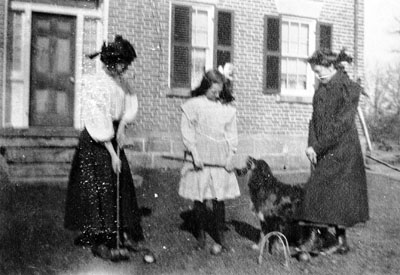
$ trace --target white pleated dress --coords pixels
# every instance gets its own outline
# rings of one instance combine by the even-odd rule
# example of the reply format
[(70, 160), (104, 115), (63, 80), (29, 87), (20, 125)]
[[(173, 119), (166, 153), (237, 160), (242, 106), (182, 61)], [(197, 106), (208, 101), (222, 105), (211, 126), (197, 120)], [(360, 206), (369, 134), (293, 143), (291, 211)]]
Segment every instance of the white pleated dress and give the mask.
[[(236, 118), (236, 109), (232, 106), (208, 100), (204, 95), (190, 99), (181, 106), (183, 112), (181, 120), (181, 131), (184, 144), (189, 152), (196, 152), (204, 163), (224, 166), (225, 165), (230, 152), (236, 152), (238, 142)], [(221, 200), (232, 199), (240, 196), (240, 192), (238, 183), (235, 174), (219, 167), (209, 167), (205, 166), (202, 170), (195, 170), (193, 164), (187, 162), (182, 169), (179, 187), (179, 195), (186, 199), (202, 201), (208, 199), (214, 199)]]

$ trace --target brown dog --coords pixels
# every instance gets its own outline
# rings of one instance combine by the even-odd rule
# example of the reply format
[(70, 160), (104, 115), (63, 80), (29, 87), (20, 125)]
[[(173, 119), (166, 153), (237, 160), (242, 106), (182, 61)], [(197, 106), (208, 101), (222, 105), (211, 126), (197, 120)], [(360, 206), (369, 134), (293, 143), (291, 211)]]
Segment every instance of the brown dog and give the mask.
[[(303, 197), (303, 185), (288, 184), (280, 181), (274, 176), (268, 164), (263, 160), (258, 160), (248, 156), (247, 167), (238, 171), (239, 176), (248, 173), (248, 184), (252, 207), (252, 210), (259, 219), (261, 226), (261, 241), (265, 235), (273, 231), (278, 231), (285, 235), (289, 242), (297, 246), (305, 236), (304, 230), (295, 219), (296, 213), (300, 206), (301, 201)], [(258, 246), (260, 249), (260, 242)]]

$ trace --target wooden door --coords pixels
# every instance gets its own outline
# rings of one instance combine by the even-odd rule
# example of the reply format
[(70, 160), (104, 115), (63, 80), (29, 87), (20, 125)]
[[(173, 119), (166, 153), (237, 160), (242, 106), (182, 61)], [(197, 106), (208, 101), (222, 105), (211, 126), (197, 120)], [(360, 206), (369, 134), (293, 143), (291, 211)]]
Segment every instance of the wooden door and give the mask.
[(75, 55), (75, 17), (40, 13), (32, 13), (32, 20), (31, 74), (30, 83), (30, 101), (29, 122), (30, 126), (51, 126), (58, 127), (73, 126), (74, 96), (74, 77)]

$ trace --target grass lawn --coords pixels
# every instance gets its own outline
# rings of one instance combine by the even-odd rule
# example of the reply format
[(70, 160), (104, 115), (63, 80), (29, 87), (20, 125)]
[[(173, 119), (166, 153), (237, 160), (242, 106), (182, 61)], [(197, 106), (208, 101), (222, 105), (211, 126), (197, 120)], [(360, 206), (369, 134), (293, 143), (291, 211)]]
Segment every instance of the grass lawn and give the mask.
[[(177, 196), (179, 170), (145, 170), (136, 171), (145, 178), (143, 186), (137, 190), (140, 205), (151, 208), (152, 216), (144, 217), (142, 223), (149, 245), (156, 254), (157, 262), (151, 265), (143, 263), (141, 256), (134, 254), (129, 262), (113, 263), (93, 257), (90, 250), (72, 245), (76, 233), (63, 229), (64, 204), (66, 192), (65, 187), (55, 186), (15, 186), (3, 189), (0, 196), (0, 274), (153, 274), (400, 274), (400, 182), (387, 177), (368, 173), (368, 180), (371, 218), (368, 223), (349, 229), (348, 234), (351, 251), (347, 256), (316, 257), (310, 262), (299, 262), (292, 258), (289, 269), (283, 267), (284, 259), (283, 254), (265, 255), (262, 265), (257, 265), (257, 251), (251, 250), (251, 244), (258, 239), (259, 229), (258, 220), (250, 213), (249, 200), (245, 178), (239, 178), (243, 195), (239, 199), (227, 202), (227, 219), (230, 229), (225, 233), (235, 251), (213, 257), (208, 251), (214, 240), (207, 236), (207, 249), (203, 251), (194, 251), (195, 240), (192, 234), (181, 226), (183, 222), (181, 215), (190, 209), (191, 203)], [(304, 181), (307, 175), (289, 173), (278, 176), (285, 181), (294, 183)]]

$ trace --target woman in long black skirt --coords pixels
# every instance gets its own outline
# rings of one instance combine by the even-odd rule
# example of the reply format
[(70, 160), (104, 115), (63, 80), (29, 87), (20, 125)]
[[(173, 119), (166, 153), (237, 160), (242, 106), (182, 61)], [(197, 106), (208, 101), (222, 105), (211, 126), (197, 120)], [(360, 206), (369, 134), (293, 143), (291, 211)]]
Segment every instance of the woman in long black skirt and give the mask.
[[(357, 224), (366, 222), (369, 218), (368, 195), (364, 162), (355, 119), (360, 96), (362, 89), (357, 83), (351, 80), (344, 70), (342, 62), (351, 62), (352, 58), (346, 54), (343, 49), (338, 55), (330, 50), (323, 49), (315, 51), (308, 61), (319, 80), (319, 85), (315, 92), (313, 100), (313, 111), (309, 129), (308, 147), (305, 153), (314, 167), (309, 180), (305, 186), (305, 196), (303, 201), (299, 218), (313, 229), (309, 239), (302, 245), (301, 250), (327, 254), (346, 254), (350, 250), (346, 236), (346, 229), (352, 227)], [(328, 230), (330, 227), (334, 228), (336, 237), (333, 242), (329, 242), (331, 234)]]
[[(83, 80), (83, 105), (82, 116), (84, 124), (84, 128), (80, 135), (79, 143), (74, 156), (70, 173), (66, 202), (65, 227), (71, 230), (79, 230), (81, 234), (75, 240), (75, 244), (91, 246), (94, 254), (107, 259), (112, 258), (111, 251), (116, 247), (117, 217), (116, 185), (118, 172), (119, 173), (120, 193), (119, 203), (120, 207), (120, 227), (121, 245), (135, 250), (144, 239), (141, 223), (141, 213), (137, 203), (134, 185), (129, 165), (124, 151), (119, 148), (123, 145), (126, 125), (134, 120), (138, 107), (136, 94), (131, 91), (122, 76), (137, 56), (132, 45), (120, 36), (116, 36), (114, 43), (104, 44), (101, 51), (88, 57), (93, 58), (99, 55), (104, 66), (101, 71)], [(119, 156), (116, 150), (120, 151)]]

